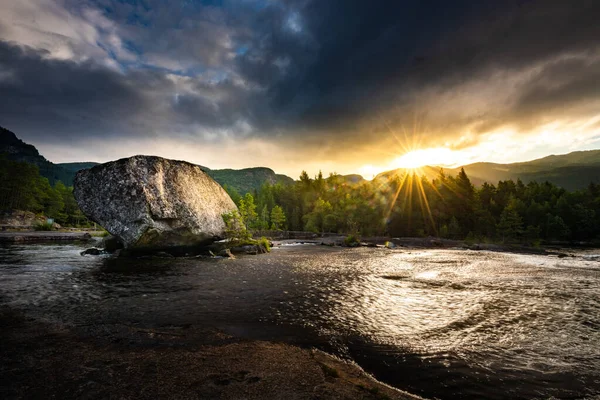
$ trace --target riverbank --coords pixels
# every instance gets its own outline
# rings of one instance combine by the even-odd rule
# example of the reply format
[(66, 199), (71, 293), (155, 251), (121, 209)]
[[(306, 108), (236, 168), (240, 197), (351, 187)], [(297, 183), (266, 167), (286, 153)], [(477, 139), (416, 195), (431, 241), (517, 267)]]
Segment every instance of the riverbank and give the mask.
[(284, 344), (239, 339), (218, 331), (194, 326), (169, 326), (158, 329), (145, 329), (134, 326), (102, 324), (77, 328), (32, 319), (4, 306), (0, 311), (0, 351), (2, 355), (0, 397), (7, 399), (43, 398), (203, 399), (207, 398), (236, 399), (416, 399), (420, 398), (392, 388), (377, 381), (354, 364), (345, 362), (320, 351), (304, 349)]
[(61, 242), (84, 241), (88, 241), (93, 237), (87, 232), (71, 232), (49, 231), (19, 231), (15, 232), (0, 232), (0, 243), (12, 243), (43, 242), (53, 242), (57, 241)]
[[(460, 240), (456, 240), (433, 237), (424, 237), (426, 238), (412, 237), (395, 238), (387, 237), (363, 237), (356, 245), (351, 247), (382, 247), (402, 249), (454, 249), (463, 250), (486, 251), (521, 254), (544, 255), (564, 257), (573, 256), (567, 252), (573, 248), (573, 244), (564, 244), (564, 248), (555, 244), (535, 246), (529, 246), (517, 244), (485, 243), (473, 243)], [(321, 237), (311, 237), (288, 239), (284, 239), (272, 238), (274, 245), (280, 245), (309, 244), (329, 246), (348, 247), (345, 242), (346, 236), (336, 235), (328, 235)], [(582, 248), (598, 248), (598, 246), (591, 245), (578, 245)]]

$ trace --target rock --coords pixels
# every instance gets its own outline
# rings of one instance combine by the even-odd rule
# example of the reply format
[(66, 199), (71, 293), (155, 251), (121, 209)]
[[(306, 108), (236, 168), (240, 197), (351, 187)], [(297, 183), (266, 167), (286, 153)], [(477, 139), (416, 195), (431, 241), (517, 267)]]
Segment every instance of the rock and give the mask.
[(80, 253), (82, 256), (89, 255), (98, 255), (102, 254), (102, 250), (94, 247), (95, 248), (90, 248), (85, 250)]
[(257, 245), (248, 245), (232, 247), (230, 250), (232, 254), (243, 254), (254, 255), (267, 253), (266, 249), (263, 245), (259, 244)]
[(47, 218), (43, 216), (39, 216), (32, 212), (29, 211), (13, 210), (11, 211), (7, 211), (0, 214), (0, 225), (4, 225), (12, 227), (32, 227), (37, 225), (46, 224)]
[(164, 249), (172, 247), (204, 245), (224, 236), (225, 226), (221, 215), (238, 209), (223, 188), (196, 165), (181, 161), (177, 161), (151, 156), (135, 156), (130, 158), (123, 159), (99, 165), (77, 172), (74, 183), (74, 194), (80, 208), (87, 217), (103, 226), (106, 230), (119, 239), (127, 249)]
[(360, 244), (362, 247), (375, 248), (377, 247), (377, 245), (376, 243), (368, 242), (361, 242)]
[(113, 236), (106, 236), (102, 241), (102, 246), (106, 252), (108, 252), (112, 253), (123, 248), (123, 244), (117, 237)]
[(235, 259), (236, 258), (232, 253), (230, 249), (222, 249), (218, 254), (218, 256), (225, 258)]

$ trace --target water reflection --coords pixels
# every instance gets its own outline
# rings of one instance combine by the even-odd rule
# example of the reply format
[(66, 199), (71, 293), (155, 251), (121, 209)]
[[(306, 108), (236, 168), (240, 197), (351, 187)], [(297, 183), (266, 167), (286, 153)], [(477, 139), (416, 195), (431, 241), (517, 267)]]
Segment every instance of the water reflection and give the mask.
[(387, 382), (422, 395), (443, 398), (533, 398), (591, 396), (600, 391), (600, 299), (599, 262), (590, 257), (563, 259), (451, 250), (393, 251), (378, 249), (337, 249), (293, 246), (276, 249), (270, 255), (229, 260), (170, 259), (118, 260), (79, 256), (81, 248), (71, 245), (45, 246), (30, 245), (0, 248), (0, 301), (39, 316), (58, 319), (75, 325), (123, 323), (147, 326), (171, 324), (215, 325), (236, 334), (318, 346), (355, 360)]

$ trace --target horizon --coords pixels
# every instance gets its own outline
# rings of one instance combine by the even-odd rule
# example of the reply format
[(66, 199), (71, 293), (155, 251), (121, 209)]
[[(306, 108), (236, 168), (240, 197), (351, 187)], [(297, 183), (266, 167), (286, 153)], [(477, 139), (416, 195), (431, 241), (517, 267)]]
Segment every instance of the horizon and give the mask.
[(91, 160), (103, 162), (139, 154), (150, 154), (172, 159), (181, 159), (215, 169), (266, 166), (287, 176), (297, 176), (299, 171), (363, 175), (367, 179), (389, 169), (437, 164), (450, 168), (477, 162), (513, 163), (576, 151), (600, 149), (600, 94), (594, 89), (600, 80), (599, 28), (595, 17), (600, 15), (600, 3), (518, 0), (489, 5), (469, 0), (451, 4), (435, 0), (426, 6), (416, 1), (370, 5), (359, 1), (189, 0), (178, 2), (85, 0), (26, 0), (2, 5), (0, 16), (0, 123), (28, 143), (33, 143), (45, 157), (57, 163)]
[[(566, 153), (554, 153), (531, 159), (509, 163), (497, 163), (490, 161), (477, 161), (473, 163), (452, 166), (444, 165), (420, 165), (413, 167), (399, 167), (382, 170), (369, 177), (359, 172), (354, 172), (340, 173), (336, 171), (330, 171), (326, 172), (320, 170), (312, 174), (307, 171), (310, 177), (316, 177), (320, 171), (324, 177), (328, 177), (331, 173), (342, 176), (357, 175), (368, 181), (372, 181), (378, 175), (400, 169), (407, 171), (412, 171), (424, 175), (423, 168), (436, 168), (453, 170), (479, 163), (489, 163), (501, 165), (507, 165), (519, 163), (527, 163), (553, 156), (563, 156), (578, 152), (583, 152), (596, 151), (600, 149), (586, 149), (573, 151)], [(295, 180), (300, 176), (303, 170), (294, 175), (281, 172), (268, 165), (257, 165), (238, 168), (225, 167), (219, 168), (214, 168), (206, 165), (194, 163), (189, 160), (174, 158), (171, 160), (178, 160), (192, 163), (211, 170), (238, 170), (260, 168), (266, 168), (272, 170), (275, 174), (279, 174), (287, 176)], [(41, 156), (53, 163), (58, 165), (63, 164), (76, 163), (93, 163), (100, 164), (108, 162), (115, 161), (119, 159), (137, 156), (154, 156), (163, 157), (155, 154), (133, 154), (130, 156), (117, 158), (110, 160), (103, 161), (85, 160), (61, 162), (57, 162), (48, 158), (39, 150), (35, 144), (24, 141), (14, 132), (9, 129), (15, 136), (26, 144), (33, 145), (37, 149)]]

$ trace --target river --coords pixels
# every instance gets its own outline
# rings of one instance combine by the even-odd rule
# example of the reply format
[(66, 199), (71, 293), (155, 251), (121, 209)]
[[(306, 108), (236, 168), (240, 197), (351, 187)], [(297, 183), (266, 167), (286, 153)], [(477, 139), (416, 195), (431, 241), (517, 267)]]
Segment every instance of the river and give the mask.
[(76, 244), (44, 245), (0, 246), (0, 304), (23, 311), (32, 317), (64, 323), (71, 326), (125, 324), (145, 327), (193, 325), (210, 326), (241, 337), (281, 341), (319, 348), (354, 361), (381, 380), (403, 390), (429, 398), (452, 399), (475, 399), (588, 398), (600, 395), (600, 262), (590, 252), (567, 258), (456, 250), (434, 250), (344, 249), (310, 245), (275, 247), (270, 254), (230, 259), (116, 259), (79, 255), (83, 248)]

